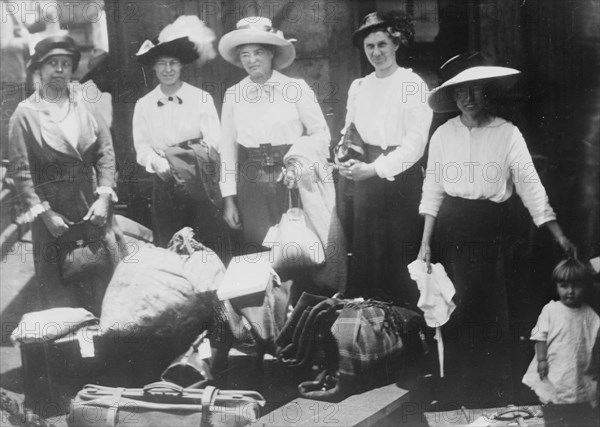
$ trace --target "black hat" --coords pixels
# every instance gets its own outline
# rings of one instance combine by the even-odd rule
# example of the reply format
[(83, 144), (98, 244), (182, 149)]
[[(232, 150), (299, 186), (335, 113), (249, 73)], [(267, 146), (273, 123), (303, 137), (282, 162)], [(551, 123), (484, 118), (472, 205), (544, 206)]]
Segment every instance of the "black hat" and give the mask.
[(353, 33), (353, 44), (357, 47), (361, 47), (360, 43), (367, 35), (376, 30), (391, 28), (391, 32), (398, 33), (397, 36), (401, 38), (403, 44), (408, 44), (414, 37), (414, 28), (412, 22), (412, 17), (408, 14), (402, 11), (396, 10), (385, 12), (374, 12), (370, 13), (364, 17), (360, 27)]
[(76, 71), (81, 55), (74, 41), (70, 36), (64, 35), (53, 35), (42, 40), (36, 44), (34, 53), (28, 62), (27, 67), (28, 69), (33, 70), (39, 68), (47, 58), (56, 55), (66, 55), (71, 57), (73, 61), (73, 71)]
[(209, 28), (196, 15), (182, 15), (171, 24), (167, 25), (153, 41), (146, 40), (142, 45), (136, 54), (138, 62), (148, 65), (153, 65), (157, 58), (161, 56), (168, 56), (176, 58), (184, 64), (188, 64), (198, 59), (201, 61), (206, 61), (215, 57), (216, 53), (212, 44), (215, 39), (214, 32)]
[(93, 78), (97, 75), (107, 71), (108, 61), (108, 53), (104, 51), (99, 49), (95, 49), (92, 53), (92, 57), (88, 60), (88, 72), (80, 79), (80, 83), (84, 83), (89, 80), (93, 80)]

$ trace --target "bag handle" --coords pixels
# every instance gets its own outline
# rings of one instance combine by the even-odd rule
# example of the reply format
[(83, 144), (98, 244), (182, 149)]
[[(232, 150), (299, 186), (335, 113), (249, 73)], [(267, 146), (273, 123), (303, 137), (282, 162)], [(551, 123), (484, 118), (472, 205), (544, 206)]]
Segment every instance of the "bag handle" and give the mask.
[(182, 396), (184, 391), (183, 387), (173, 383), (166, 381), (158, 381), (144, 386), (143, 390), (144, 394), (157, 395), (161, 395), (170, 392), (174, 393), (178, 395)]
[[(288, 209), (292, 209), (294, 206), (293, 207), (292, 196), (292, 190), (290, 189), (288, 189)], [(300, 195), (298, 195), (298, 207), (301, 208), (302, 208), (302, 203)]]

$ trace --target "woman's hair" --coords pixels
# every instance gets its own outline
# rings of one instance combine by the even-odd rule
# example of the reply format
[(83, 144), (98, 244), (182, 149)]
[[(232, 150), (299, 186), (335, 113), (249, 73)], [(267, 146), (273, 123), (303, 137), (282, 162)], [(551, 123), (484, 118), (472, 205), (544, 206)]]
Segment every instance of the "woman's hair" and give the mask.
[(403, 47), (406, 47), (410, 45), (414, 39), (414, 28), (411, 15), (399, 10), (390, 11), (382, 13), (381, 16), (384, 20), (389, 22), (389, 25), (382, 27), (376, 27), (371, 31), (363, 35), (362, 40), (363, 42), (365, 37), (372, 33), (380, 31), (387, 34), (395, 45)]
[(552, 273), (552, 280), (554, 283), (573, 282), (582, 283), (586, 288), (590, 286), (592, 282), (592, 272), (585, 264), (573, 258), (568, 258), (558, 263), (558, 264), (554, 269)]

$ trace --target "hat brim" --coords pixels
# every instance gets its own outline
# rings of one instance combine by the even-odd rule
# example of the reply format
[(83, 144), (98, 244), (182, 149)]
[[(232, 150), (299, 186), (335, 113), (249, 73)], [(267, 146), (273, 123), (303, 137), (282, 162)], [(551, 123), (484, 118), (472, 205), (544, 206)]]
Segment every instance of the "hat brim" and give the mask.
[(364, 27), (362, 27), (355, 31), (352, 36), (352, 40), (355, 47), (361, 48), (363, 47), (361, 43), (364, 38), (370, 33), (378, 30), (382, 30), (391, 24), (385, 22), (381, 22)]
[(74, 72), (77, 68), (81, 57), (81, 53), (79, 51), (62, 48), (55, 48), (50, 50), (40, 57), (32, 56), (27, 64), (27, 68), (31, 70), (40, 66), (47, 59), (52, 56), (60, 55), (64, 55), (72, 57), (73, 61), (73, 70)]
[(296, 54), (295, 48), (291, 41), (285, 39), (275, 34), (263, 31), (248, 29), (242, 29), (229, 32), (222, 37), (219, 42), (218, 49), (221, 56), (228, 62), (238, 67), (243, 68), (237, 50), (239, 46), (247, 44), (261, 44), (273, 46), (275, 50), (275, 54), (273, 58), (273, 69), (280, 70), (285, 68), (292, 64), (295, 58)]
[(166, 42), (160, 43), (142, 54), (136, 54), (137, 61), (145, 65), (153, 65), (157, 58), (161, 56), (169, 56), (177, 59), (184, 64), (188, 64), (191, 63), (199, 58), (199, 54), (196, 52), (194, 44), (190, 41), (188, 37), (182, 37)]
[(510, 88), (516, 81), (520, 71), (512, 68), (492, 66), (476, 66), (463, 71), (433, 90), (428, 99), (428, 103), (434, 112), (442, 113), (455, 112), (459, 111), (458, 107), (453, 96), (453, 89), (460, 84), (475, 82), (487, 83), (492, 81), (496, 82), (505, 89)]

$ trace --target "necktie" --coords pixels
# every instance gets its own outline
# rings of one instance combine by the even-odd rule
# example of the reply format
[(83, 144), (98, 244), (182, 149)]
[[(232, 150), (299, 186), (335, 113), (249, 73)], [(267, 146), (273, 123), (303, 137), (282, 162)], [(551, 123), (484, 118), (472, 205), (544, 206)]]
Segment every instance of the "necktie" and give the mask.
[(167, 97), (161, 98), (157, 103), (158, 106), (160, 107), (164, 106), (167, 102), (174, 102), (178, 104), (182, 104), (183, 102), (181, 98), (177, 96), (169, 96)]

